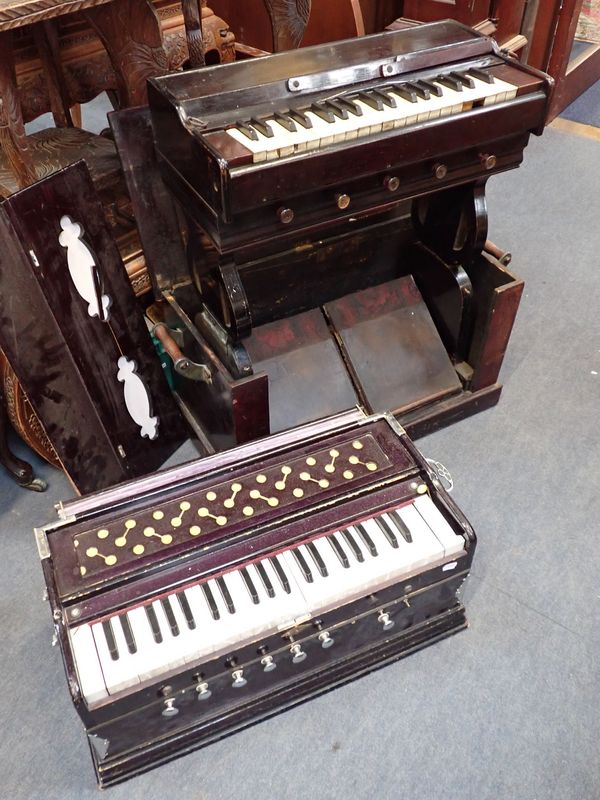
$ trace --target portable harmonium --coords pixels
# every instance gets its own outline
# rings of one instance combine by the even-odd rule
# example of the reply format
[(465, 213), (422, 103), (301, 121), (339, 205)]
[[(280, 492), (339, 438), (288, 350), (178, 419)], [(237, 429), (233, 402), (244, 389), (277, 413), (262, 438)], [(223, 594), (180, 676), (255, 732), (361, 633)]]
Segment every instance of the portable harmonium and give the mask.
[(465, 612), (457, 593), (470, 569), (476, 543), (475, 534), (426, 461), (391, 414), (368, 416), (357, 409), (58, 505), (59, 520), (36, 531), (56, 634), (61, 648), (71, 697), (85, 727), (100, 786), (116, 783), (387, 664), (465, 627)]

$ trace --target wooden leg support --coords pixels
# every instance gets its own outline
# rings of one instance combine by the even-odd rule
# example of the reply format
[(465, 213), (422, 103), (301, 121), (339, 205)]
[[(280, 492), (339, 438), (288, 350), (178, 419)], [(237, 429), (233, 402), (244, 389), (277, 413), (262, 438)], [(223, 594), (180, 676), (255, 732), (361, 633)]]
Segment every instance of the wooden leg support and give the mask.
[(38, 478), (35, 478), (32, 466), (14, 455), (9, 448), (8, 441), (8, 433), (10, 429), (10, 424), (3, 394), (0, 388), (0, 463), (9, 473), (14, 480), (21, 486), (35, 491), (42, 492), (47, 488), (46, 482)]

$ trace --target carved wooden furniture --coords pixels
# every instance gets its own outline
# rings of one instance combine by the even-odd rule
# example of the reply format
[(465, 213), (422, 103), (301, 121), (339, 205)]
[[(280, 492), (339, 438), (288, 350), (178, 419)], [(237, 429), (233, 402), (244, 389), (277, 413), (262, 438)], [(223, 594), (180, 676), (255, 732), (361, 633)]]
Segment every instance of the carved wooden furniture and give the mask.
[(476, 546), (475, 532), (404, 432), (390, 416), (366, 417), (354, 411), (58, 506), (59, 518), (36, 534), (57, 639), (62, 650), (70, 696), (83, 722), (100, 786), (117, 783), (342, 684), (467, 627), (458, 589), (469, 573)]
[(213, 0), (211, 4), (217, 12), (229, 22), (236, 35), (237, 41), (269, 52), (273, 52), (361, 35), (366, 32), (360, 0), (263, 0), (250, 3), (240, 3), (233, 0)]
[[(117, 155), (109, 138), (92, 134), (73, 125), (75, 104), (85, 103), (103, 91), (107, 91), (117, 107), (145, 103), (145, 82), (147, 75), (181, 68), (188, 60), (189, 33), (184, 23), (181, 5), (170, 0), (158, 0), (154, 6), (144, 0), (128, 0), (97, 10), (92, 2), (36, 4), (32, 3), (6, 3), (0, 7), (0, 94), (4, 99), (4, 121), (0, 128), (0, 196), (8, 196), (21, 187), (85, 157), (96, 187), (102, 196), (106, 217), (116, 238), (135, 292), (140, 295), (149, 289), (149, 281)], [(58, 463), (54, 452), (12, 370), (0, 351), (0, 371), (8, 404), (8, 412), (13, 425), (37, 452), (52, 463)], [(223, 20), (215, 16), (203, 1), (201, 10), (207, 60), (211, 63), (235, 59), (234, 37)], [(23, 124), (48, 111), (52, 112), (56, 126), (25, 137)], [(39, 489), (40, 482), (25, 479), (32, 470), (20, 471), (17, 477), (20, 483)]]
[[(96, 185), (104, 200), (107, 218), (112, 222), (134, 283), (141, 292), (149, 287), (114, 146), (109, 140), (74, 127), (71, 112), (72, 105), (90, 99), (104, 89), (112, 90), (122, 105), (136, 104), (145, 100), (145, 80), (151, 74), (166, 71), (167, 63), (161, 40), (160, 26), (155, 11), (146, 0), (127, 0), (109, 5), (81, 0), (75, 4), (67, 2), (0, 2), (0, 196), (7, 197), (17, 190), (85, 156)], [(78, 84), (63, 70), (59, 17), (77, 10), (95, 32), (110, 62), (112, 83), (103, 84), (102, 79), (107, 77), (107, 69), (94, 71), (93, 59), (87, 64), (85, 52), (79, 51), (77, 60), (84, 73), (95, 75), (92, 82)], [(12, 423), (42, 456), (54, 462), (54, 452), (38, 434), (39, 423), (31, 412), (23, 393), (15, 390), (14, 373), (4, 364), (5, 393), (10, 401), (8, 408)], [(56, 126), (26, 137), (23, 123), (48, 110), (52, 111)], [(15, 477), (23, 485), (40, 489), (40, 482), (28, 481), (20, 471)], [(6, 361), (0, 352), (0, 363)], [(30, 26), (24, 34), (22, 26)]]

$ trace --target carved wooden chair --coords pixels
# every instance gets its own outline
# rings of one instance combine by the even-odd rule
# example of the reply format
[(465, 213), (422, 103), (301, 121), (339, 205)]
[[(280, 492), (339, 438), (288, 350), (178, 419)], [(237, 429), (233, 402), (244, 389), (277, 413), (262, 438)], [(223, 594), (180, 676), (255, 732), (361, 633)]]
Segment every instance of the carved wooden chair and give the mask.
[[(205, 59), (214, 63), (235, 58), (234, 39), (225, 22), (198, 0), (156, 0), (119, 0), (115, 2), (0, 34), (0, 198), (84, 157), (100, 196), (136, 294), (146, 292), (150, 286), (116, 150), (110, 138), (81, 129), (79, 106), (105, 91), (116, 108), (145, 104), (147, 77), (182, 68), (188, 60), (194, 66)], [(11, 454), (6, 443), (7, 416), (23, 439), (42, 457), (58, 466), (58, 459), (6, 359), (0, 351), (0, 460), (20, 484), (40, 491), (44, 483), (33, 478), (31, 467)], [(25, 123), (51, 111), (55, 126), (29, 135), (25, 131)]]

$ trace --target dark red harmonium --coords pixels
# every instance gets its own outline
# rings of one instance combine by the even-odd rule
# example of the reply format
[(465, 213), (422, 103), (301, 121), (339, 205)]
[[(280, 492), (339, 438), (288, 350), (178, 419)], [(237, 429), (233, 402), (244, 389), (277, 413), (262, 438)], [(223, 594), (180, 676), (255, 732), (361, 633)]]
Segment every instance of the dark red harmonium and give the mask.
[(355, 410), (78, 499), (59, 507), (59, 521), (36, 532), (57, 636), (61, 646), (72, 699), (84, 723), (100, 785), (110, 785), (402, 657), (466, 626), (464, 610), (457, 593), (469, 570), (475, 547), (474, 531), (392, 415), (367, 416)]

